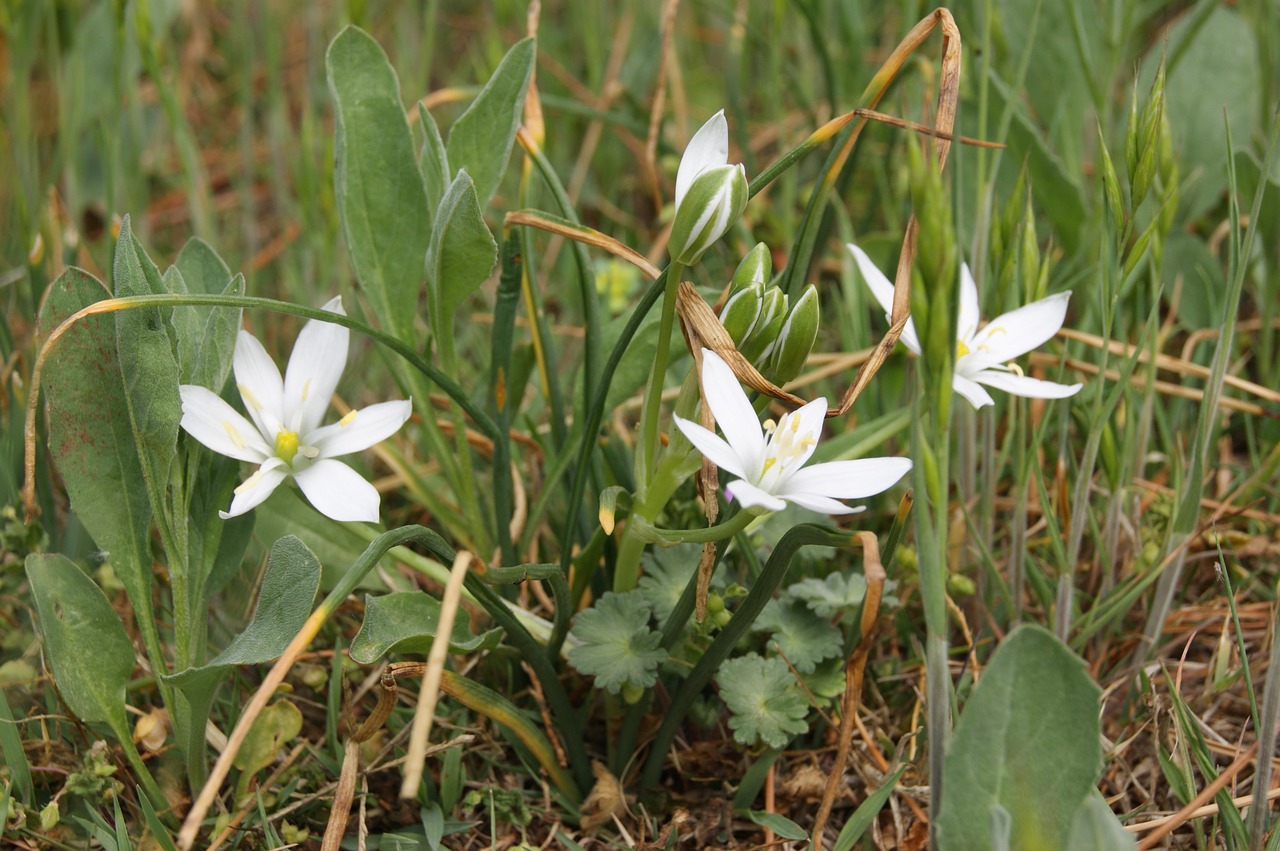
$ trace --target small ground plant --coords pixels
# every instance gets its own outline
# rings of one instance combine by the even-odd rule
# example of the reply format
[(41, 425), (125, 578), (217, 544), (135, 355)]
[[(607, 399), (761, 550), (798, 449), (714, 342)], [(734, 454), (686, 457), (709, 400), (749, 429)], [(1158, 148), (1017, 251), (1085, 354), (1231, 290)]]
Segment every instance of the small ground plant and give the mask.
[(1276, 12), (1271, 4), (1062, 4), (996, 0), (902, 17), (869, 4), (834, 2), (560, 9), (497, 2), (487, 17), (459, 3), (217, 9), (149, 2), (18, 4), (0, 14), (8, 185), (1, 274), (4, 498), (0, 568), (0, 831), (16, 848), (641, 848), (720, 847), (1083, 849), (1280, 847), (1271, 770), (1280, 711), (1274, 569), (1280, 548), (1280, 399)]

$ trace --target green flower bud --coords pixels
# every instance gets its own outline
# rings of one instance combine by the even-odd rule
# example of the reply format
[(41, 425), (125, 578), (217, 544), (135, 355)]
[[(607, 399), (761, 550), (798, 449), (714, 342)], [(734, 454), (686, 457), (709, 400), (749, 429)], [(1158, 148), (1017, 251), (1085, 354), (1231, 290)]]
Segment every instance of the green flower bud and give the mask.
[(669, 243), (669, 252), (674, 261), (686, 266), (696, 263), (710, 246), (724, 235), (741, 216), (746, 206), (748, 195), (748, 184), (743, 165), (726, 165), (704, 170), (694, 181), (677, 206)]
[(763, 293), (760, 313), (749, 337), (739, 346), (739, 350), (748, 360), (758, 364), (761, 358), (765, 356), (778, 335), (786, 316), (788, 300), (785, 294), (777, 287), (768, 287)]
[(819, 299), (816, 287), (809, 285), (790, 310), (770, 351), (765, 373), (775, 383), (781, 385), (795, 377), (803, 367), (815, 343), (820, 321)]
[(735, 343), (740, 349), (755, 328), (760, 315), (765, 291), (764, 285), (758, 282), (753, 282), (733, 293), (720, 311), (720, 321)]
[(771, 254), (766, 244), (762, 242), (756, 245), (743, 259), (738, 266), (731, 280), (730, 292), (734, 293), (752, 283), (768, 284), (771, 274)]

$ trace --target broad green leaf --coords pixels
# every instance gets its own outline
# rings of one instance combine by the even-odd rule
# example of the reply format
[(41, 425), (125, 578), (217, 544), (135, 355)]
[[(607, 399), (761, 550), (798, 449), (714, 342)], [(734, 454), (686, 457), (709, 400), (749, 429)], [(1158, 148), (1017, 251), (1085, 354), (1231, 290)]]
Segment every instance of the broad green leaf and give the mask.
[(1081, 660), (1046, 629), (1026, 624), (1014, 630), (998, 647), (961, 715), (944, 766), (944, 791), (938, 825), (939, 846), (943, 851), (989, 847), (992, 809), (1002, 806), (1011, 819), (1011, 848), (1056, 848), (1069, 833), (1077, 805), (1093, 787), (1102, 767), (1098, 718), (1100, 689), (1088, 675)]
[(412, 341), (425, 253), (428, 245), (429, 210), (410, 131), (404, 115), (398, 80), (382, 49), (372, 37), (356, 27), (347, 27), (331, 43), (326, 58), (327, 79), (335, 104), (335, 191), (345, 238), (355, 272), (381, 324), (402, 340)]
[[(350, 645), (350, 657), (361, 664), (372, 664), (389, 653), (427, 655), (438, 630), (441, 605), (439, 600), (422, 591), (407, 591), (368, 597), (362, 626)], [(459, 609), (450, 637), (450, 653), (467, 653), (496, 646), (502, 631), (494, 629), (478, 636), (470, 630), (470, 614), (464, 609)]]
[(862, 604), (866, 589), (865, 576), (857, 573), (846, 573), (837, 571), (828, 575), (825, 579), (807, 578), (786, 588), (785, 595), (804, 604), (818, 616), (824, 618), (829, 618), (852, 611)]
[(795, 736), (807, 731), (807, 703), (786, 663), (777, 657), (764, 658), (755, 653), (727, 660), (720, 667), (716, 675), (721, 697), (732, 713), (728, 723), (737, 742), (753, 747), (759, 740), (774, 748), (783, 748)]
[[(1258, 68), (1254, 34), (1239, 12), (1220, 6), (1209, 15), (1196, 33), (1187, 32), (1195, 16), (1184, 16), (1169, 32), (1167, 41), (1181, 49), (1184, 36), (1192, 39), (1169, 72), (1166, 84), (1166, 109), (1173, 138), (1173, 145), (1184, 179), (1198, 172), (1197, 179), (1182, 190), (1179, 219), (1186, 221), (1197, 219), (1207, 208), (1219, 203), (1222, 191), (1226, 188), (1226, 159), (1230, 154), (1222, 128), (1225, 110), (1236, 139), (1248, 139), (1259, 128)], [(1145, 94), (1162, 57), (1162, 50), (1152, 49), (1144, 59), (1138, 90)]]
[(759, 740), (770, 747), (785, 747), (792, 738), (810, 729), (804, 718), (810, 710), (790, 669), (782, 659), (772, 656), (766, 659), (758, 654), (750, 653), (723, 663), (716, 675), (719, 694), (731, 713), (728, 723), (733, 732), (733, 738), (745, 745), (754, 746)]
[(874, 792), (865, 799), (857, 808), (841, 830), (833, 847), (833, 851), (851, 851), (875, 819), (892, 793), (899, 779), (908, 766), (902, 765)]
[(125, 710), (125, 689), (134, 666), (134, 648), (112, 607), (95, 583), (72, 562), (60, 554), (31, 554), (26, 559), (26, 572), (36, 606), (45, 655), (50, 665), (61, 696), (73, 713), (84, 721), (106, 723), (120, 739), (128, 739), (129, 731)]
[[(78, 320), (59, 340), (45, 364), (43, 379), (49, 435), (48, 447), (62, 477), (73, 510), (108, 559), (135, 605), (149, 609), (151, 574), (148, 540), (151, 512), (126, 405), (117, 357), (114, 319), (108, 314)], [(61, 322), (80, 309), (104, 299), (109, 294), (98, 280), (82, 270), (71, 267), (50, 287), (39, 316), (40, 335), (46, 339)]]
[(779, 814), (762, 811), (750, 810), (745, 814), (753, 823), (772, 830), (777, 836), (785, 840), (800, 841), (808, 839), (808, 833), (794, 821)]
[(768, 603), (752, 626), (752, 630), (770, 632), (769, 647), (774, 647), (802, 673), (812, 673), (819, 662), (839, 654), (842, 647), (841, 631), (828, 620), (815, 614), (803, 601), (776, 599)]
[(455, 169), (468, 171), (474, 181), (481, 208), (487, 206), (498, 186), (506, 169), (515, 136), (521, 122), (524, 101), (535, 58), (535, 42), (533, 38), (526, 38), (511, 48), (479, 95), (451, 127), (447, 145), (448, 163)]
[(307, 620), (320, 582), (321, 570), (319, 561), (299, 538), (289, 535), (277, 540), (272, 548), (251, 620), (243, 632), (236, 636), (227, 647), (206, 665), (189, 669), (164, 678), (185, 691), (190, 684), (209, 671), (221, 676), (227, 667), (264, 664), (278, 658)]
[(667, 659), (667, 652), (661, 648), (661, 634), (649, 626), (650, 611), (638, 591), (622, 593), (606, 593), (590, 608), (578, 613), (574, 618), (571, 634), (583, 643), (569, 651), (568, 659), (575, 669), (596, 679), (596, 685), (616, 694), (626, 687), (648, 687), (656, 683), (658, 666)]
[[(117, 311), (114, 315), (116, 343), (128, 414), (153, 514), (162, 519), (168, 506), (167, 493), (170, 469), (175, 458), (181, 407), (178, 389), (179, 371), (168, 324), (160, 309), (155, 307)], [(116, 297), (165, 292), (164, 284), (154, 266), (133, 237), (128, 216), (122, 223), (113, 266), (113, 284)], [(145, 605), (144, 601), (135, 600), (134, 605)]]
[[(195, 384), (220, 392), (230, 374), (237, 334), (241, 326), (242, 309), (236, 308), (221, 308), (181, 305), (174, 308), (172, 318), (182, 383)], [(170, 271), (178, 270), (187, 293), (244, 296), (245, 287), (243, 275), (232, 276), (230, 270), (217, 253), (204, 241), (194, 237), (186, 243)]]
[(1066, 851), (1130, 851), (1136, 848), (1135, 837), (1125, 830), (1100, 793), (1095, 789), (1090, 792), (1076, 809), (1066, 846)]
[[(644, 554), (642, 561), (644, 568), (638, 587), (643, 599), (654, 615), (660, 625), (664, 625), (678, 603), (697, 567), (703, 547), (697, 544), (681, 544), (674, 547), (659, 549)], [(717, 587), (716, 578), (723, 578), (723, 573), (719, 571), (713, 577), (713, 587)], [(723, 587), (722, 581), (718, 587)]]
[(423, 174), (427, 203), (427, 209), (433, 213), (437, 210), (446, 190), (450, 183), (452, 174), (443, 140), (436, 122), (430, 112), (423, 104), (418, 103), (419, 124), (424, 136), (423, 146), (420, 155), (420, 168)]
[(439, 338), (452, 335), (452, 315), (459, 305), (487, 279), (497, 260), (497, 246), (483, 218), (472, 179), (465, 170), (460, 170), (446, 192), (438, 209), (426, 258), (427, 288), (432, 307), (431, 314), (432, 327)]

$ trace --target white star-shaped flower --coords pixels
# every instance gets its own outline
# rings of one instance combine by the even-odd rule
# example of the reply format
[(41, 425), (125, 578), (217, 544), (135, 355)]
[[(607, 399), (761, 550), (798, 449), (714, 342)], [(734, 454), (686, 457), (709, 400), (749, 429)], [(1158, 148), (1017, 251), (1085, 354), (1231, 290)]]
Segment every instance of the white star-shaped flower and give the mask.
[[(179, 424), (197, 441), (219, 454), (260, 465), (237, 489), (229, 510), (218, 514), (224, 519), (245, 513), (263, 502), (286, 478), (292, 476), (308, 500), (325, 515), (336, 520), (377, 522), (380, 499), (377, 489), (346, 464), (334, 458), (368, 448), (395, 433), (411, 415), (410, 401), (390, 401), (351, 411), (334, 424), (320, 426), (347, 359), (349, 332), (344, 326), (313, 319), (304, 326), (295, 344), (284, 377), (258, 340), (246, 331), (240, 330), (232, 363), (237, 387), (252, 423), (212, 391), (199, 385), (180, 385), (183, 416)], [(323, 310), (344, 315), (340, 297), (325, 303)]]
[(727, 496), (740, 502), (743, 508), (758, 514), (783, 509), (786, 501), (825, 514), (851, 514), (865, 507), (849, 507), (837, 500), (865, 498), (888, 489), (911, 469), (911, 459), (890, 457), (837, 461), (805, 466), (817, 446), (827, 408), (826, 398), (819, 398), (781, 417), (777, 424), (769, 419), (763, 427), (731, 368), (714, 351), (703, 349), (702, 384), (706, 402), (726, 439), (695, 423), (675, 416), (676, 425), (699, 451), (717, 466), (738, 477), (724, 488)]
[[(1071, 291), (1055, 294), (999, 316), (980, 329), (977, 288), (967, 264), (961, 265), (956, 357), (953, 376), (953, 389), (977, 408), (995, 403), (982, 384), (1020, 396), (1035, 398), (1066, 398), (1078, 392), (1083, 384), (1065, 385), (1025, 376), (1010, 361), (1038, 347), (1054, 336), (1063, 324)], [(848, 244), (869, 289), (888, 317), (892, 310), (894, 286), (857, 245)], [(908, 319), (900, 339), (912, 353), (920, 355), (921, 349), (912, 320)]]

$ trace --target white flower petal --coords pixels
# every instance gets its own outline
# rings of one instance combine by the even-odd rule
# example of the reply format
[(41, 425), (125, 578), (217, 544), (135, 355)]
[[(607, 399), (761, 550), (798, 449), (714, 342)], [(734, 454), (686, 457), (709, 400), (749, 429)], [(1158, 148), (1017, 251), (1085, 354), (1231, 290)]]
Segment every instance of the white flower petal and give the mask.
[(802, 447), (791, 463), (798, 467), (806, 463), (813, 453), (821, 436), (827, 410), (827, 400), (823, 397), (819, 397), (803, 406), (792, 413), (792, 417), (800, 420), (796, 430), (799, 435), (810, 435), (812, 442)]
[(219, 454), (239, 460), (261, 463), (272, 454), (271, 449), (251, 423), (215, 393), (204, 387), (196, 385), (181, 385), (179, 389), (183, 413), (180, 423), (181, 427), (200, 443)]
[[(895, 288), (892, 282), (879, 270), (862, 249), (850, 242), (847, 246), (852, 253), (867, 286), (876, 300), (886, 312), (886, 319), (892, 323), (892, 308)], [(912, 352), (918, 355), (922, 351), (914, 327), (913, 321), (909, 318), (900, 337), (901, 342)]]
[(737, 500), (743, 509), (763, 508), (769, 511), (777, 511), (785, 508), (784, 500), (745, 480), (735, 480), (726, 485), (724, 489), (727, 498), (731, 500)]
[(694, 135), (687, 146), (681, 159), (676, 178), (675, 205), (678, 208), (685, 194), (698, 175), (708, 168), (728, 164), (728, 138), (727, 121), (722, 110), (711, 117)]
[(295, 475), (299, 486), (308, 500), (323, 514), (337, 521), (354, 521), (377, 522), (380, 499), (378, 492), (373, 486), (345, 463), (331, 459), (321, 459)]
[(718, 354), (703, 348), (702, 389), (713, 416), (732, 449), (741, 460), (743, 470), (734, 470), (716, 461), (717, 465), (743, 477), (756, 477), (763, 463), (765, 440), (758, 416), (732, 370)]
[(979, 296), (973, 276), (967, 264), (962, 263), (960, 281), (960, 296), (957, 323), (957, 340), (968, 342), (973, 336), (977, 330), (980, 317)]
[(372, 446), (391, 436), (406, 422), (412, 412), (411, 402), (402, 400), (378, 403), (359, 410), (352, 410), (337, 423), (317, 429), (304, 437), (302, 443), (318, 450), (320, 458), (331, 458), (363, 450)]
[(739, 477), (747, 475), (743, 461), (731, 445), (717, 435), (698, 424), (673, 415), (675, 424), (695, 448), (719, 468)]
[[(319, 320), (311, 320), (304, 326), (295, 343), (284, 378), (284, 409), (287, 413), (286, 427), (299, 434), (309, 433), (318, 426), (328, 406), (346, 363), (349, 340), (349, 330), (342, 326)], [(325, 304), (322, 310), (345, 315), (339, 296)]]
[(288, 475), (287, 467), (281, 459), (273, 457), (269, 459), (253, 474), (235, 489), (235, 494), (228, 512), (219, 511), (219, 516), (224, 520), (246, 513), (266, 500)]
[(233, 357), (233, 369), (238, 390), (255, 425), (267, 440), (273, 440), (283, 422), (283, 382), (278, 368), (257, 338), (242, 329), (238, 335)]
[(1027, 305), (997, 317), (974, 336), (972, 349), (975, 356), (987, 365), (1004, 364), (1038, 347), (1054, 336), (1064, 322), (1070, 291), (1066, 291)]
[(998, 370), (985, 370), (972, 376), (974, 381), (1023, 397), (1053, 399), (1070, 397), (1079, 391), (1083, 384), (1065, 385)]
[(961, 395), (971, 403), (975, 409), (994, 404), (994, 401), (984, 388), (969, 378), (957, 372), (953, 374), (953, 390)]
[(894, 457), (879, 457), (822, 463), (809, 466), (798, 471), (788, 478), (779, 495), (787, 499), (799, 496), (814, 495), (839, 499), (854, 499), (865, 498), (885, 491), (898, 482), (912, 467), (911, 459)]
[(784, 497), (785, 500), (801, 507), (817, 512), (830, 515), (844, 515), (857, 513), (866, 510), (866, 506), (849, 506), (828, 497), (810, 493), (803, 494), (789, 494)]

